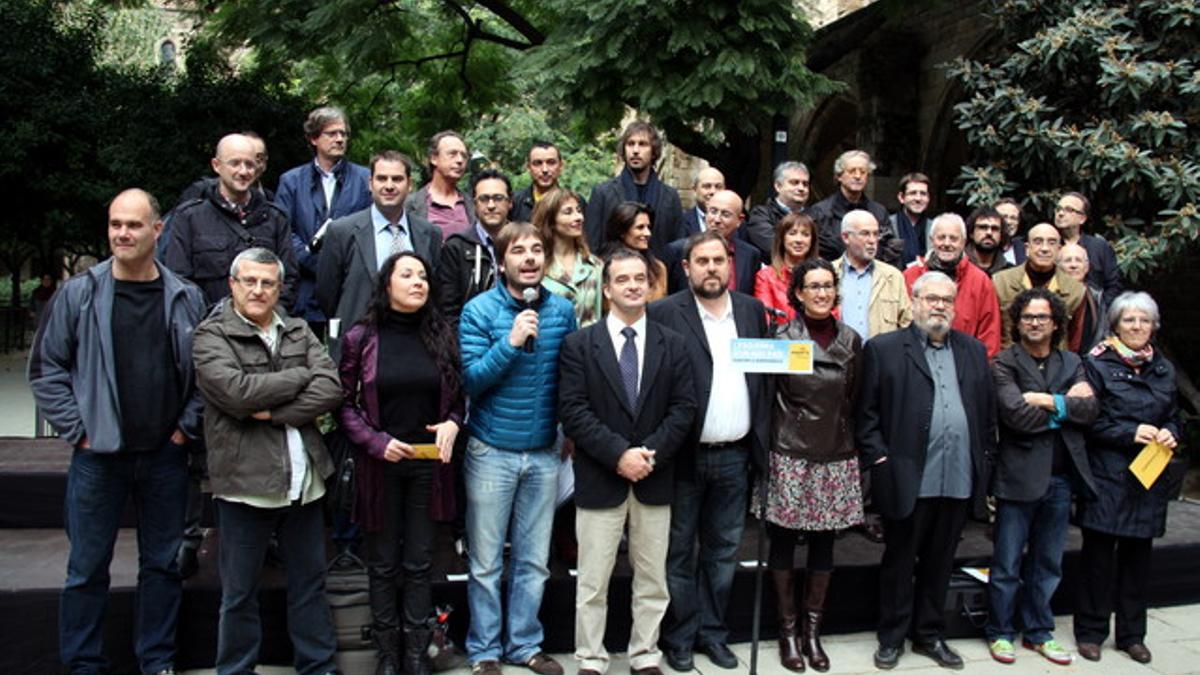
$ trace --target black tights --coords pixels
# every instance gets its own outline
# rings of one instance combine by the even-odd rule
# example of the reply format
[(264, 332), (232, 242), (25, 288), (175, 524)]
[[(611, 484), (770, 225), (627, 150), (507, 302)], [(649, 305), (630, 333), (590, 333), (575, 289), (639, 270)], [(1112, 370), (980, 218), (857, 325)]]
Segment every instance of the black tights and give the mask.
[(817, 531), (803, 531), (767, 524), (770, 550), (768, 560), (768, 567), (773, 570), (790, 570), (794, 568), (794, 550), (801, 535), (805, 537), (807, 549), (807, 570), (812, 571), (833, 571), (833, 552), (835, 532), (831, 530)]

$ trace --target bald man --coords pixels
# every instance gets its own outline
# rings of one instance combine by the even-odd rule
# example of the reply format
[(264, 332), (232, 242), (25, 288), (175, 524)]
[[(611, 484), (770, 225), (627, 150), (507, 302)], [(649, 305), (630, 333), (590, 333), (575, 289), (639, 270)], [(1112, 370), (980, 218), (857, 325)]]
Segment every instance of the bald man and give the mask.
[(204, 190), (202, 196), (177, 207), (173, 217), (170, 238), (163, 255), (163, 262), (172, 270), (200, 286), (210, 306), (229, 294), (228, 271), (233, 258), (242, 251), (254, 247), (268, 248), (283, 260), (286, 274), (281, 305), (290, 307), (294, 298), (297, 276), (286, 213), (263, 196), (259, 191), (251, 189), (258, 177), (257, 149), (253, 139), (241, 134), (229, 134), (219, 140), (211, 165), (218, 180)]
[(707, 167), (698, 171), (693, 184), (693, 188), (695, 196), (695, 204), (693, 209), (686, 211), (683, 215), (683, 221), (686, 237), (706, 229), (706, 212), (708, 201), (716, 192), (726, 189), (725, 178), (722, 172), (713, 167)]
[(1105, 307), (1102, 289), (1087, 282), (1090, 269), (1089, 251), (1078, 243), (1066, 243), (1060, 251), (1057, 262), (1058, 269), (1085, 286), (1087, 290), (1083, 312), (1083, 331), (1079, 354), (1086, 354), (1104, 335)]
[(1022, 264), (998, 273), (992, 279), (1000, 305), (1002, 322), (1002, 347), (1006, 348), (1012, 345), (1012, 327), (1008, 309), (1017, 296), (1027, 288), (1044, 287), (1058, 294), (1066, 306), (1070, 319), (1064, 345), (1055, 345), (1076, 352), (1080, 351), (1083, 341), (1087, 289), (1084, 285), (1069, 276), (1057, 266), (1058, 257), (1063, 246), (1062, 237), (1058, 229), (1048, 223), (1040, 223), (1031, 228), (1025, 238), (1026, 259)]
[(176, 621), (182, 594), (175, 559), (182, 535), (187, 487), (187, 441), (199, 437), (201, 401), (196, 393), (192, 360), (192, 333), (205, 314), (205, 302), (197, 288), (155, 261), (155, 244), (163, 229), (156, 200), (142, 189), (129, 189), (118, 194), (109, 207), (107, 233), (112, 256), (64, 283), (49, 302), (30, 353), (28, 377), (38, 408), (62, 438), (73, 446), (63, 520), (70, 544), (66, 578), (60, 602), (59, 642), (61, 662), (71, 672), (108, 672), (102, 631), (111, 559), (124, 505), (131, 497), (137, 517), (138, 566), (134, 638), (140, 673), (174, 673)]
[[(743, 199), (735, 192), (723, 189), (715, 192), (708, 198), (705, 216), (705, 229), (719, 233), (726, 242), (729, 252), (731, 268), (728, 285), (729, 289), (752, 295), (755, 275), (762, 265), (763, 257), (757, 248), (737, 236), (744, 217)], [(663, 259), (669, 270), (668, 277), (669, 289), (672, 293), (688, 288), (687, 274), (682, 265), (683, 255), (686, 239), (678, 239), (667, 246)]]

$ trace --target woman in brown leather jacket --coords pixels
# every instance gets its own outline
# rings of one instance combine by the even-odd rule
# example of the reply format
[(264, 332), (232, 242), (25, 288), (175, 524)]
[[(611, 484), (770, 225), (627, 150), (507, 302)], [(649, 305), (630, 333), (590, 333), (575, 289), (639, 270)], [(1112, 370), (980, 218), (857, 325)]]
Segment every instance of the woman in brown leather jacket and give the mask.
[[(860, 363), (861, 341), (857, 333), (833, 316), (838, 302), (837, 281), (832, 265), (823, 259), (810, 259), (795, 266), (787, 295), (797, 314), (779, 335), (780, 339), (813, 341), (813, 373), (777, 377), (773, 424), (775, 435), (769, 462), (765, 511), (771, 547), (768, 564), (774, 580), (780, 616), (780, 651), (782, 666), (795, 672), (804, 671), (804, 655), (815, 670), (826, 672), (830, 663), (820, 644), (819, 635), (832, 568), (835, 532), (864, 522), (857, 455), (853, 443), (853, 413)], [(801, 534), (809, 546), (800, 644), (797, 640), (797, 613), (795, 603), (794, 548)]]

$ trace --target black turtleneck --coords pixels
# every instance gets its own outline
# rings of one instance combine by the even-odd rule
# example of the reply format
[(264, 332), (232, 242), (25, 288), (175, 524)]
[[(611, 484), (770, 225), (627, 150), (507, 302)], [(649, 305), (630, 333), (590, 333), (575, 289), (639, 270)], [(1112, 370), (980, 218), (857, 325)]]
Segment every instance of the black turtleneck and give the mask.
[(1049, 284), (1056, 272), (1056, 268), (1052, 267), (1046, 272), (1041, 272), (1034, 269), (1026, 263), (1025, 270), (1033, 287), (1044, 287)]
[(958, 265), (961, 260), (961, 256), (955, 260), (953, 264), (948, 267), (943, 266), (943, 264), (932, 251), (926, 258), (926, 266), (929, 271), (937, 271), (947, 275), (952, 280), (957, 280), (956, 277)]
[(433, 358), (420, 338), (419, 331), (420, 315), (413, 313), (405, 313), (389, 310), (381, 318), (379, 325), (379, 344), (376, 386), (383, 430), (393, 437), (407, 443), (426, 443), (434, 441), (434, 434), (425, 430), (426, 425), (441, 422), (438, 418), (440, 399), (441, 377)]

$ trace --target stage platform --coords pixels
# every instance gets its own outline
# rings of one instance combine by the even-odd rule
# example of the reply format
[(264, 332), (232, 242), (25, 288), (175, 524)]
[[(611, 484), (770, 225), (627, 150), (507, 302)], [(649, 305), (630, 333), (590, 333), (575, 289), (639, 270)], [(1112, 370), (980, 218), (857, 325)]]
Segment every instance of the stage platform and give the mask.
[[(57, 672), (57, 601), (64, 577), (68, 542), (61, 528), (62, 496), (69, 450), (60, 440), (0, 439), (0, 673), (40, 675)], [(881, 547), (853, 533), (838, 538), (826, 626), (829, 634), (870, 630), (875, 624)], [(1154, 606), (1200, 603), (1200, 502), (1180, 501), (1171, 503), (1166, 537), (1156, 541), (1149, 599)], [(219, 531), (209, 530), (201, 550), (201, 572), (186, 582), (179, 628), (179, 668), (212, 667), (221, 589), (215, 563), (220, 544)], [(136, 531), (123, 528), (118, 538), (112, 566), (112, 590), (104, 635), (116, 672), (137, 672), (132, 650), (133, 592), (136, 581)], [(541, 613), (546, 632), (545, 648), (552, 653), (570, 653), (573, 647), (574, 581), (571, 571), (554, 559)], [(466, 627), (466, 563), (454, 555), (449, 531), (440, 531), (434, 568), (435, 602), (455, 606), (450, 632), (460, 643)], [(264, 640), (261, 661), (268, 664), (288, 664), (291, 656), (286, 637), (283, 571), (268, 567), (261, 596)], [(736, 574), (728, 618), (735, 642), (750, 640), (754, 594), (753, 562), (757, 548), (756, 522), (748, 518), (739, 557), (745, 563)], [(629, 624), (630, 571), (623, 556), (618, 562), (612, 585), (608, 648), (623, 652)], [(1080, 540), (1078, 530), (1070, 530), (1064, 582), (1054, 600), (1056, 615), (1072, 611)], [(960, 564), (985, 564), (992, 548), (984, 526), (970, 523), (957, 551)], [(775, 627), (773, 595), (766, 580), (763, 607), (763, 636), (772, 636)], [(802, 566), (805, 550), (799, 548), (796, 561)]]

